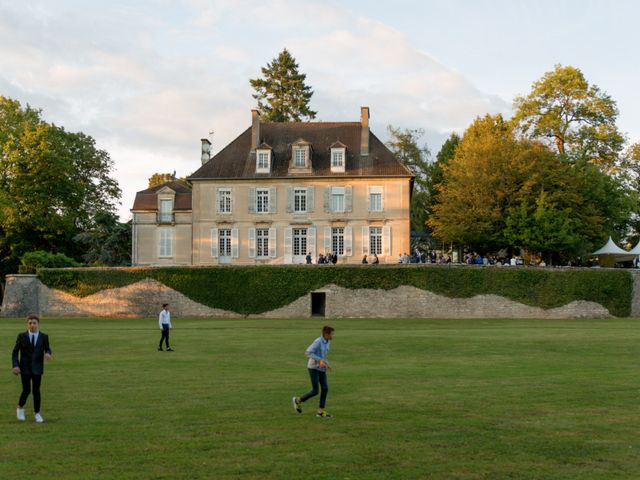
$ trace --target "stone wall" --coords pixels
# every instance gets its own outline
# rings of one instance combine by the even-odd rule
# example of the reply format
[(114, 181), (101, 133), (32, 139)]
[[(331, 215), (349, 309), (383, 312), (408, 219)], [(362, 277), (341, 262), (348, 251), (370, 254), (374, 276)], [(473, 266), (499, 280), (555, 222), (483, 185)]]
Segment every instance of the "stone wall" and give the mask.
[[(332, 318), (363, 317), (406, 318), (606, 318), (611, 316), (607, 309), (598, 303), (583, 301), (575, 301), (561, 307), (546, 310), (541, 308), (527, 306), (497, 295), (479, 295), (472, 298), (450, 298), (409, 286), (401, 286), (392, 290), (368, 289), (347, 289), (332, 284), (314, 291), (325, 295), (325, 316)], [(193, 301), (184, 295), (152, 279), (146, 279), (126, 287), (104, 290), (80, 299), (65, 292), (48, 288), (33, 275), (9, 275), (1, 315), (7, 317), (23, 317), (30, 313), (36, 313), (45, 317), (71, 317), (92, 316), (115, 317), (152, 317), (157, 315), (163, 303), (169, 303), (174, 315), (186, 317), (242, 317), (238, 313), (208, 307)], [(307, 294), (288, 305), (259, 315), (251, 316), (270, 318), (303, 318), (311, 316), (311, 294)], [(632, 316), (640, 316), (640, 276), (635, 274)]]

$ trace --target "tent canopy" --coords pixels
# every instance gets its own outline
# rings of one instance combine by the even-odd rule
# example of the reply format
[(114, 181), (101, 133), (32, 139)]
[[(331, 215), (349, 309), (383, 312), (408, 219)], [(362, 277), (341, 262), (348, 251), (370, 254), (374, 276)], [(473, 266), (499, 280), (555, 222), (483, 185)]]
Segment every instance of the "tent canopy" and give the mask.
[(630, 261), (637, 257), (639, 253), (635, 253), (634, 250), (640, 249), (640, 243), (631, 251), (629, 252), (617, 246), (610, 236), (607, 243), (601, 248), (591, 254), (591, 256), (596, 256), (599, 258), (601, 266), (612, 266), (617, 262)]

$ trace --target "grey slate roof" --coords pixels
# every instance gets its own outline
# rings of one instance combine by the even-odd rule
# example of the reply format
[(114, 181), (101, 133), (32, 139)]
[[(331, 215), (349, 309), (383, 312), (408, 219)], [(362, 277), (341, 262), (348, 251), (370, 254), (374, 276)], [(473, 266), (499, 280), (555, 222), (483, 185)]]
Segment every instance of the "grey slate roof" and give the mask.
[[(255, 152), (251, 154), (251, 127), (246, 130), (188, 178), (190, 180), (220, 179), (276, 178), (311, 176), (316, 177), (390, 176), (414, 177), (413, 173), (392, 155), (387, 147), (374, 135), (370, 133), (370, 152), (368, 156), (360, 156), (361, 125), (359, 122), (293, 122), (289, 123), (260, 123), (260, 142), (272, 147), (272, 166), (270, 174), (256, 174)], [(291, 144), (300, 139), (310, 142), (312, 150), (311, 158), (312, 166), (312, 173), (302, 173), (290, 174), (288, 169), (291, 156)], [(334, 173), (330, 171), (330, 147), (338, 141), (346, 146), (346, 167), (344, 173)]]

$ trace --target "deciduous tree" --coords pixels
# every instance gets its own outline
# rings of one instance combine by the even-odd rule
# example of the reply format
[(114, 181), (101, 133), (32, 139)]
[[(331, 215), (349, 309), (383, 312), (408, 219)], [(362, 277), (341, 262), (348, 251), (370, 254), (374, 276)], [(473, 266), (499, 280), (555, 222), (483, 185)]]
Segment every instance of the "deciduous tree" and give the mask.
[(421, 232), (425, 230), (429, 206), (429, 162), (430, 152), (426, 144), (420, 146), (419, 142), (424, 133), (423, 129), (400, 129), (389, 125), (388, 129), (391, 139), (385, 143), (395, 157), (408, 167), (415, 174), (414, 187), (412, 195), (410, 216), (411, 224), (411, 230)]
[(625, 139), (616, 125), (618, 111), (615, 101), (595, 85), (590, 85), (580, 70), (571, 66), (556, 65), (553, 71), (545, 73), (543, 77), (533, 84), (531, 92), (527, 95), (517, 97), (514, 101), (515, 114), (513, 120), (528, 138), (544, 140), (561, 155), (573, 159), (584, 159), (598, 166), (605, 171), (613, 167), (624, 146)]
[(15, 269), (19, 259), (25, 252), (39, 250), (64, 253), (78, 258), (81, 253), (72, 238), (82, 231), (92, 227), (96, 215), (100, 212), (114, 212), (120, 198), (121, 193), (116, 180), (111, 177), (113, 164), (107, 152), (97, 148), (93, 138), (83, 133), (68, 132), (63, 128), (42, 120), (40, 111), (28, 106), (24, 107), (16, 100), (0, 97), (0, 193), (0, 208), (2, 219), (0, 226), (0, 273), (7, 273)]

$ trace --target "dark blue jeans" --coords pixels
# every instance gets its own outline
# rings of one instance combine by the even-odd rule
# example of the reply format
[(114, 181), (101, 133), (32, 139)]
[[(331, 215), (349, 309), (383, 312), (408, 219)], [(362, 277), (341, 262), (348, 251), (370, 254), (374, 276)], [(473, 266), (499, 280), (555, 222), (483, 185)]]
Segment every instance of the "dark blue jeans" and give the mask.
[(319, 392), (319, 385), (320, 387), (320, 399), (319, 408), (323, 409), (325, 406), (327, 396), (329, 388), (327, 381), (327, 376), (326, 372), (314, 369), (308, 369), (310, 377), (312, 389), (300, 397), (300, 402), (304, 402), (310, 398), (316, 396)]
[(167, 324), (163, 324), (162, 326), (163, 330), (162, 331), (162, 335), (160, 341), (159, 348), (162, 348), (163, 340), (166, 344), (166, 348), (170, 348), (169, 341), (169, 332), (170, 330), (168, 325)]

